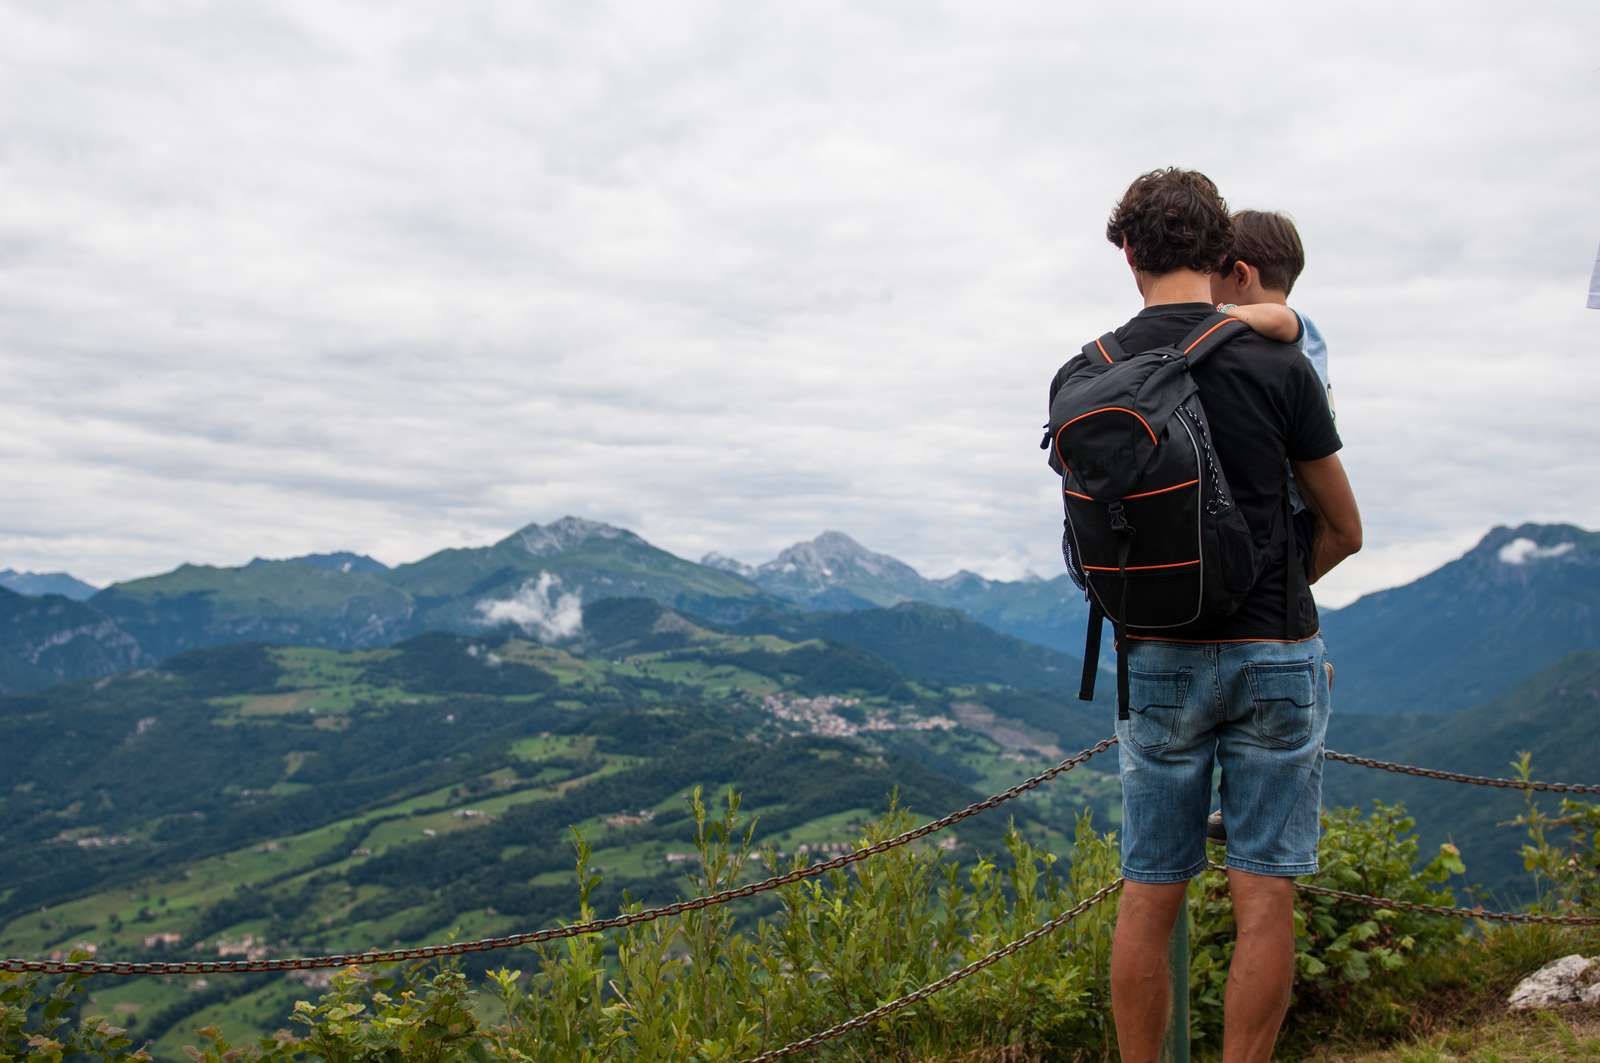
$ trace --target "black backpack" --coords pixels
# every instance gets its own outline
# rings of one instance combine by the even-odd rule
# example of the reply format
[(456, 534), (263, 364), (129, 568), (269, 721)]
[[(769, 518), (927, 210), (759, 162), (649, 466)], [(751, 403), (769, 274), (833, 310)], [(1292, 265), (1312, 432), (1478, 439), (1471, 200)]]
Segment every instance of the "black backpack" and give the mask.
[[(1067, 375), (1053, 398), (1045, 440), (1051, 466), (1062, 476), (1065, 519), (1063, 554), (1070, 574), (1089, 599), (1090, 612), (1080, 699), (1092, 700), (1104, 617), (1116, 626), (1119, 718), (1127, 719), (1129, 697), (1125, 629), (1160, 630), (1228, 616), (1236, 610), (1256, 583), (1265, 560), (1235, 502), (1211, 442), (1209, 425), (1190, 369), (1248, 327), (1236, 319), (1214, 313), (1177, 344), (1128, 355), (1110, 332), (1082, 348), (1088, 362)], [(1283, 523), (1289, 548), (1288, 572), (1295, 571), (1295, 544), (1287, 490)], [(1286, 598), (1294, 604), (1292, 574), (1286, 580)]]

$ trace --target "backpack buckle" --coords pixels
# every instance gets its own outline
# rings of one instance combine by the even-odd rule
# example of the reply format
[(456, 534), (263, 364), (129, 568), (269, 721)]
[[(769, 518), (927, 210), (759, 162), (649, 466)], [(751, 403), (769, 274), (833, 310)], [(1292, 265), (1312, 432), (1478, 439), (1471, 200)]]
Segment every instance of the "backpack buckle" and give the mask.
[(1136, 533), (1134, 528), (1127, 520), (1124, 504), (1120, 499), (1108, 504), (1108, 512), (1111, 530), (1121, 535), (1131, 536)]

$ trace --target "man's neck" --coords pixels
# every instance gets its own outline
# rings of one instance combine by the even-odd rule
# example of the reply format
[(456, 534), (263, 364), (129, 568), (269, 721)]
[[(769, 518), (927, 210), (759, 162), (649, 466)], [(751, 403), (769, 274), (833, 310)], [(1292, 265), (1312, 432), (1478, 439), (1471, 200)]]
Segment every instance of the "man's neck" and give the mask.
[(1158, 275), (1143, 275), (1140, 289), (1146, 308), (1163, 305), (1187, 303), (1211, 303), (1210, 279), (1208, 275), (1197, 271), (1182, 269)]

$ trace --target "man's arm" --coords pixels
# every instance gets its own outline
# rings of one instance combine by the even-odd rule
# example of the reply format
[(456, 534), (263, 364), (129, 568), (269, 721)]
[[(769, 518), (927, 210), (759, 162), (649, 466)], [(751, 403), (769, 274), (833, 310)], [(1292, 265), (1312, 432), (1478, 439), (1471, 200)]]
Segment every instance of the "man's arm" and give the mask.
[(1067, 361), (1057, 372), (1053, 378), (1049, 390), (1047, 412), (1049, 406), (1053, 406), (1056, 396), (1061, 387), (1068, 378), (1088, 364), (1088, 358), (1080, 353)]
[(1350, 483), (1337, 453), (1317, 460), (1293, 463), (1295, 479), (1303, 498), (1315, 517), (1310, 582), (1314, 584), (1346, 558), (1358, 552), (1362, 546), (1363, 534), (1360, 514)]
[(1271, 303), (1258, 303), (1243, 305), (1230, 305), (1223, 312), (1243, 322), (1254, 331), (1267, 338), (1284, 343), (1294, 343), (1299, 339), (1301, 328), (1299, 316), (1287, 305)]

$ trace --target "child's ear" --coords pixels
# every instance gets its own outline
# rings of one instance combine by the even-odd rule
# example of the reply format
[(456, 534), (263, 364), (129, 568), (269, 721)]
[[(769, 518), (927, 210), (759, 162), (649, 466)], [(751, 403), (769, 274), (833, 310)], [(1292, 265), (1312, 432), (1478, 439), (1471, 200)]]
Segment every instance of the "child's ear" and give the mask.
[(1251, 267), (1243, 261), (1236, 260), (1233, 264), (1230, 273), (1230, 279), (1241, 288), (1248, 288), (1251, 278)]

